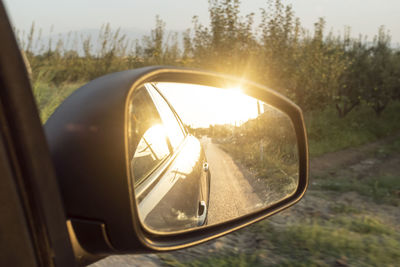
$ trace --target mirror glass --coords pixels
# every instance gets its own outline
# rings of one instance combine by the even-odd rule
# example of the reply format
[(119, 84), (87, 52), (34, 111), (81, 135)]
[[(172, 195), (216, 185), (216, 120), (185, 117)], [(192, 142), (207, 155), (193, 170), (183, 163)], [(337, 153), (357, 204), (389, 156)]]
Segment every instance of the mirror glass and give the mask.
[(244, 94), (241, 88), (218, 88), (200, 85), (179, 83), (148, 83), (135, 90), (130, 101), (128, 124), (128, 149), (130, 169), (140, 217), (143, 224), (153, 231), (172, 232), (221, 223), (267, 207), (292, 195), (298, 186), (298, 172), (299, 166), (296, 136), (290, 119), (285, 113), (259, 100)]

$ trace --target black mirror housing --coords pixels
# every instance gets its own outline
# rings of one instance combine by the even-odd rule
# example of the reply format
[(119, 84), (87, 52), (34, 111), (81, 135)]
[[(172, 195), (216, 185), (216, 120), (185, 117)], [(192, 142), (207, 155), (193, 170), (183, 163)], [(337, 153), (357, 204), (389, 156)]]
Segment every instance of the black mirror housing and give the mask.
[[(63, 102), (46, 123), (45, 130), (61, 191), (70, 229), (81, 247), (91, 254), (101, 255), (163, 251), (178, 249), (201, 243), (226, 234), (263, 219), (291, 206), (300, 200), (305, 193), (308, 183), (308, 147), (304, 121), (301, 109), (285, 97), (261, 85), (233, 77), (209, 72), (183, 68), (155, 66), (114, 73), (94, 80), (79, 89)], [(299, 160), (299, 184), (294, 194), (287, 198), (264, 209), (230, 221), (192, 230), (166, 234), (150, 231), (140, 223), (132, 182), (129, 175), (127, 138), (126, 133), (128, 100), (135, 89), (147, 82), (175, 82), (190, 83), (228, 88), (240, 84), (246, 94), (261, 100), (287, 114), (293, 124), (297, 140)]]

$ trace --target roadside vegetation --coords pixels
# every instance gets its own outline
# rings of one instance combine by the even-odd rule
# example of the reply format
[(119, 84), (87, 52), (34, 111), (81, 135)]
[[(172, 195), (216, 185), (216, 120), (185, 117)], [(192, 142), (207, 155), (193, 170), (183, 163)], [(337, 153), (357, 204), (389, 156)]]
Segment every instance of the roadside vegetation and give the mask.
[[(304, 200), (291, 209), (229, 236), (222, 240), (250, 238), (251, 242), (240, 248), (240, 242), (223, 249), (203, 245), (211, 250), (205, 253), (193, 253), (196, 257), (181, 256), (188, 251), (159, 255), (166, 265), (178, 266), (396, 266), (400, 261), (400, 176), (400, 49), (393, 46), (388, 28), (381, 26), (373, 37), (354, 34), (348, 26), (341, 35), (327, 31), (323, 17), (314, 23), (314, 29), (304, 29), (291, 6), (283, 5), (282, 0), (269, 0), (261, 11), (262, 22), (255, 26), (253, 13), (240, 16), (240, 0), (209, 0), (210, 25), (202, 25), (194, 16), (192, 26), (183, 33), (170, 32), (160, 17), (156, 17), (154, 29), (141, 40), (131, 40), (109, 24), (102, 25), (98, 36), (81, 36), (71, 33), (68, 38), (50, 38), (45, 44), (42, 39), (43, 33), (33, 25), (29, 33), (16, 31), (22, 52), (27, 59), (34, 94), (44, 123), (61, 102), (76, 89), (85, 83), (107, 73), (152, 65), (168, 65), (192, 67), (227, 73), (249, 79), (274, 89), (296, 102), (304, 111), (308, 133), (311, 159), (311, 177), (310, 188)], [(224, 147), (238, 161), (253, 167), (261, 175), (267, 168), (260, 164), (260, 150), (250, 147)], [(227, 130), (215, 125), (214, 134), (224, 136)], [(264, 148), (263, 163), (269, 157)], [(367, 145), (382, 139), (372, 146)], [(237, 137), (237, 143), (244, 141)]]
[(109, 23), (101, 27), (98, 36), (79, 36), (72, 32), (66, 37), (52, 37), (45, 42), (42, 37), (44, 33), (33, 24), (29, 33), (16, 31), (21, 49), (30, 64), (32, 83), (39, 88), (34, 92), (40, 95), (41, 85), (57, 88), (66, 84), (81, 84), (107, 73), (151, 65), (173, 65), (202, 68), (235, 75), (264, 84), (280, 92), (293, 100), (307, 112), (335, 111), (337, 117), (344, 118), (362, 106), (372, 109), (376, 116), (381, 116), (388, 107), (399, 100), (400, 72), (400, 50), (392, 46), (389, 30), (382, 26), (377, 31), (377, 35), (370, 37), (351, 33), (351, 28), (347, 27), (341, 35), (327, 31), (323, 17), (315, 22), (314, 29), (305, 29), (290, 5), (284, 5), (281, 0), (268, 0), (266, 6), (260, 9), (262, 20), (258, 26), (254, 22), (254, 13), (240, 16), (240, 0), (209, 0), (210, 25), (202, 25), (195, 16), (192, 26), (183, 33), (167, 31), (166, 25), (160, 17), (156, 17), (155, 28), (141, 40), (131, 40), (118, 29), (113, 29)]
[[(293, 127), (289, 117), (273, 108), (264, 106), (264, 113), (260, 114), (255, 119), (251, 119), (239, 126), (225, 126), (218, 125), (214, 127), (210, 127), (208, 135), (216, 144), (230, 155), (239, 164), (254, 175), (259, 184), (255, 186), (263, 190), (257, 190), (258, 195), (265, 205), (270, 205), (291, 194), (296, 190), (298, 182), (298, 159), (297, 142)], [(231, 131), (226, 128), (232, 128)]]

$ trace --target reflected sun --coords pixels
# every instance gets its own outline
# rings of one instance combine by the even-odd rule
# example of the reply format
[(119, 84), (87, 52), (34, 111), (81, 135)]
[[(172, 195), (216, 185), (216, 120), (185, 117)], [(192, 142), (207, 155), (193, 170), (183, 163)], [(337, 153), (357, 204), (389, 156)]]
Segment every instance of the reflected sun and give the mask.
[(209, 127), (210, 125), (227, 124), (239, 126), (250, 119), (257, 117), (260, 111), (258, 100), (244, 94), (240, 87), (234, 87), (227, 89), (193, 84), (171, 83), (157, 83), (157, 86), (172, 105), (179, 115), (185, 124), (195, 128), (202, 127)]

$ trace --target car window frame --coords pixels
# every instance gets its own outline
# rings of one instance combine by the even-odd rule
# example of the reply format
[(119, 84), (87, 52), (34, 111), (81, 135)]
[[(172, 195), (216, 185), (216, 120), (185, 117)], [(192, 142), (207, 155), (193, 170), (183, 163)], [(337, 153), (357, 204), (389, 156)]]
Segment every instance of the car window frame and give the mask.
[[(8, 259), (0, 256), (0, 265), (6, 260), (5, 266), (14, 266), (22, 264), (22, 266), (77, 266), (76, 260), (67, 228), (65, 211), (42, 124), (40, 120), (38, 110), (22, 56), (4, 6), (3, 2), (0, 0), (0, 32), (2, 39), (0, 46), (0, 131), (7, 154), (0, 159), (12, 170), (10, 177), (1, 176), (0, 180), (9, 179), (13, 182), (17, 193), (17, 206), (11, 202), (1, 203), (17, 209), (22, 207), (23, 217), (20, 217), (19, 222), (26, 225), (25, 228), (29, 234), (30, 244), (34, 259), (30, 257), (25, 263), (23, 258), (28, 256), (22, 247), (15, 248), (11, 243), (3, 244), (5, 249), (2, 253), (9, 252)], [(0, 227), (6, 230), (16, 226), (8, 224), (6, 218), (0, 218)], [(17, 241), (21, 236), (7, 236), (10, 241)], [(25, 265), (27, 261), (31, 263)]]

